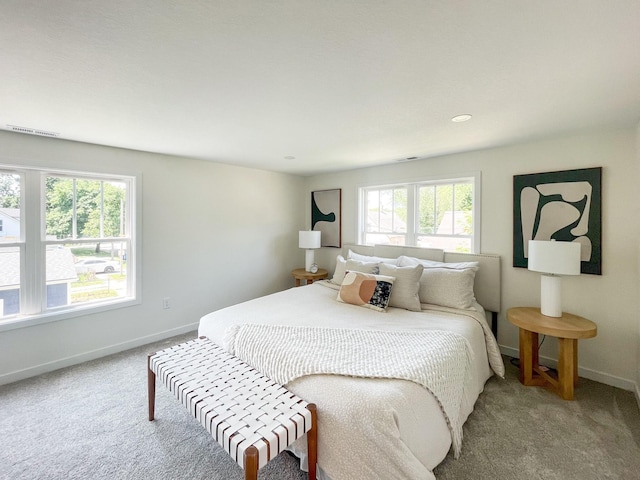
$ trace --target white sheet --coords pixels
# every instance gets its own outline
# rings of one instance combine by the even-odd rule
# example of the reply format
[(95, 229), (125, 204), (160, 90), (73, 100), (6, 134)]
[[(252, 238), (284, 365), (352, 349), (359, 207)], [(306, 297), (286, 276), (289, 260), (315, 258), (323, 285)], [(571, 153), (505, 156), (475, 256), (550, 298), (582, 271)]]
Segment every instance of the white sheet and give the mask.
[[(415, 383), (404, 380), (367, 379), (330, 375), (314, 375), (293, 380), (286, 386), (293, 392), (318, 406), (319, 437), (318, 458), (320, 478), (339, 480), (369, 479), (400, 480), (433, 478), (432, 469), (444, 459), (451, 445), (450, 432), (437, 402), (427, 390)], [(337, 302), (335, 287), (321, 281), (308, 286), (291, 289), (220, 310), (204, 316), (200, 322), (199, 333), (222, 345), (226, 330), (230, 325), (248, 323), (412, 331), (431, 330), (449, 330), (463, 335), (470, 342), (474, 358), (471, 387), (464, 392), (462, 418), (466, 419), (491, 372), (482, 322), (486, 323), (482, 314), (475, 319), (469, 316), (431, 309), (421, 312), (411, 312), (390, 307), (385, 314)], [(306, 464), (304, 442), (294, 445), (294, 452), (303, 459), (303, 468)], [(496, 366), (495, 351), (493, 357), (494, 369), (500, 370), (501, 364)]]

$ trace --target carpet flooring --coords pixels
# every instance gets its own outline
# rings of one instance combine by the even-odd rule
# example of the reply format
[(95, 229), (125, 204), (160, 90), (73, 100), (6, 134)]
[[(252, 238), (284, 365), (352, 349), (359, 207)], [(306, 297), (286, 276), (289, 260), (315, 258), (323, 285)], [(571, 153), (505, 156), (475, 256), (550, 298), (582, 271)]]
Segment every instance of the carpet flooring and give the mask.
[[(0, 480), (139, 479), (184, 479), (241, 480), (244, 473), (163, 387), (157, 388), (156, 421), (147, 421), (146, 354), (195, 337), (192, 333), (0, 387)], [(541, 388), (521, 386), (517, 379), (517, 369), (507, 361), (506, 380), (491, 378), (465, 426), (462, 456), (456, 461), (450, 454), (434, 471), (438, 480), (483, 479), (561, 479), (565, 480), (640, 479), (640, 413), (633, 393), (582, 379), (576, 390), (576, 401), (568, 402)], [(260, 471), (260, 480), (304, 480), (307, 474), (299, 471), (297, 459), (285, 452)]]

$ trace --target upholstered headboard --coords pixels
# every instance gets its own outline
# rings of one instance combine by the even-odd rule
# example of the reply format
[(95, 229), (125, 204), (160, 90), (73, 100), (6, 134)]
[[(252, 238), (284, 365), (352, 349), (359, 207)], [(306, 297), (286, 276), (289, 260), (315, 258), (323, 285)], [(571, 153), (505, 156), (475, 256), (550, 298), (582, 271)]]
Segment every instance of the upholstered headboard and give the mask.
[(347, 258), (348, 250), (361, 254), (389, 258), (396, 258), (402, 255), (423, 259), (444, 262), (478, 262), (479, 268), (475, 276), (474, 287), (474, 293), (477, 300), (487, 311), (496, 312), (501, 312), (501, 279), (500, 256), (489, 254), (475, 254), (448, 252), (438, 249), (405, 246), (379, 245), (369, 246), (347, 244), (343, 245), (343, 256)]

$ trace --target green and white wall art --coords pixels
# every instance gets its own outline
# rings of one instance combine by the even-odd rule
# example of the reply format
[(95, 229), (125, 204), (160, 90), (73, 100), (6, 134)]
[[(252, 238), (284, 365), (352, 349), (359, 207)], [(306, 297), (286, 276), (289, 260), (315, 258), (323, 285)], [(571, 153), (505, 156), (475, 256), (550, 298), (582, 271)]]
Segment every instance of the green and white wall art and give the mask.
[(581, 273), (601, 275), (602, 240), (601, 236), (602, 226), (601, 212), (602, 208), (601, 190), (602, 178), (602, 167), (520, 175), (513, 176), (514, 196), (513, 245), (513, 267), (527, 267), (527, 255), (528, 240), (553, 240), (581, 243)]

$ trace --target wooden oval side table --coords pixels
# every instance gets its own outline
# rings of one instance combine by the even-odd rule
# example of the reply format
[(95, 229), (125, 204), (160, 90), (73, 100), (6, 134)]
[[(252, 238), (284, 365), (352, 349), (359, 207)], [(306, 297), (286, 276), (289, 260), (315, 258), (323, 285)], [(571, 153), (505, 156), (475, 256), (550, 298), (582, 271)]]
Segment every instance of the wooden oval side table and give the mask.
[[(535, 385), (548, 387), (565, 400), (574, 400), (574, 388), (578, 380), (578, 339), (591, 338), (597, 336), (597, 327), (594, 322), (579, 316), (564, 312), (561, 317), (549, 317), (542, 314), (539, 308), (529, 307), (518, 307), (507, 310), (507, 318), (513, 324), (519, 327), (520, 372), (519, 377), (521, 384), (528, 386)], [(539, 367), (538, 340), (539, 334), (557, 337), (559, 341), (558, 379)]]
[(304, 269), (306, 268), (296, 268), (291, 273), (294, 278), (296, 283), (296, 287), (299, 287), (301, 284), (301, 280), (305, 280), (306, 284), (310, 284), (317, 280), (321, 280), (328, 277), (328, 271), (324, 269), (320, 269), (315, 273), (309, 272)]

